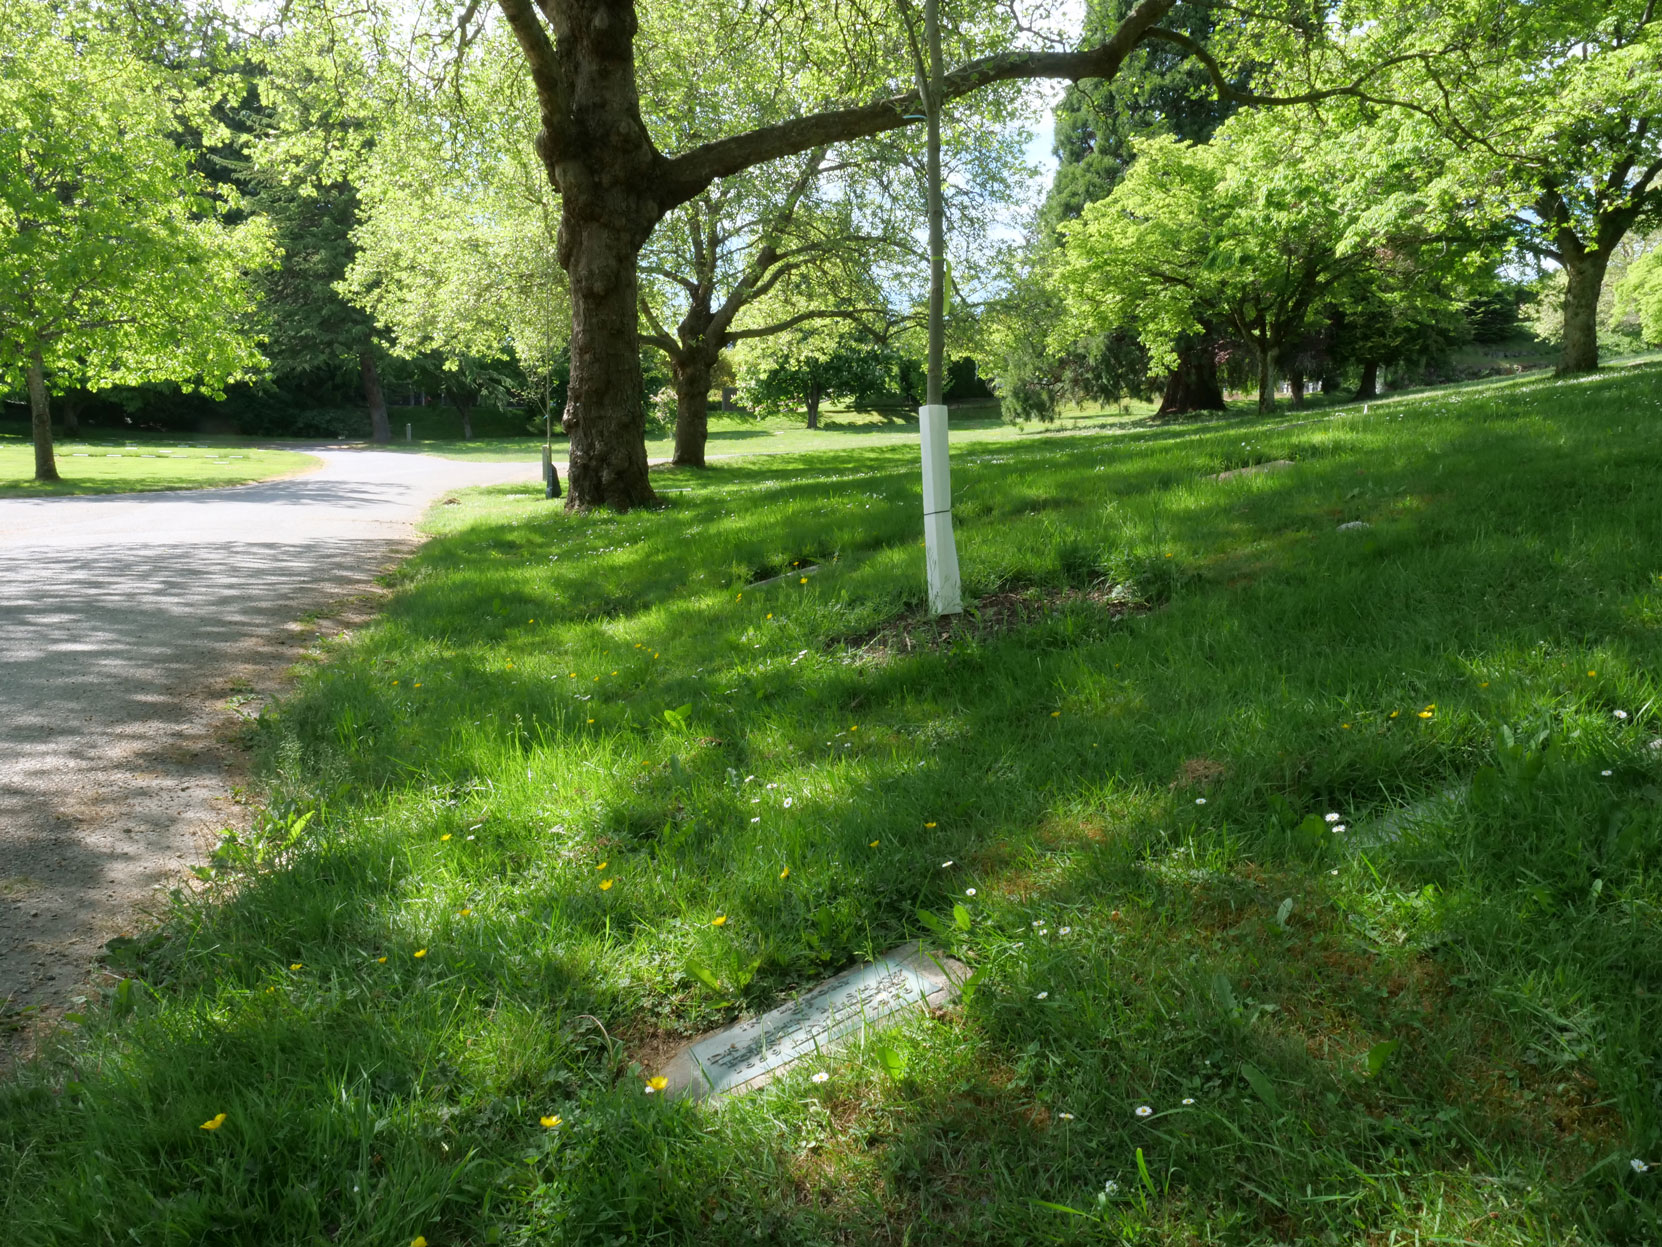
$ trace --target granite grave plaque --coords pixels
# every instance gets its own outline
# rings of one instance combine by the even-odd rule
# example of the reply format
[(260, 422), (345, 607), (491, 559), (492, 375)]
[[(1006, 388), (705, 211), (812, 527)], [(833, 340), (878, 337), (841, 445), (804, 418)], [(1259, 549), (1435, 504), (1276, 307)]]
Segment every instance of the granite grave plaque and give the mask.
[(665, 1092), (702, 1098), (742, 1092), (763, 1084), (781, 1069), (801, 1059), (824, 1053), (842, 1042), (956, 998), (967, 968), (949, 958), (931, 956), (914, 945), (894, 950), (871, 963), (850, 969), (803, 993), (798, 999), (688, 1044), (676, 1053), (662, 1073), (669, 1080)]

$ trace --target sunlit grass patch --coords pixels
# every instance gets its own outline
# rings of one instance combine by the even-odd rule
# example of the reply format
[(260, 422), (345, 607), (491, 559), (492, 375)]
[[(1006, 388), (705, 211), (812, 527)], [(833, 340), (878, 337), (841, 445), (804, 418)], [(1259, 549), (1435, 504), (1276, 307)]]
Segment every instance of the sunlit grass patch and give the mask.
[(35, 482), (33, 447), (21, 438), (0, 438), (0, 497), (30, 497), (194, 489), (243, 484), (306, 471), (318, 466), (319, 460), (303, 453), (242, 446), (232, 447), (103, 439), (60, 441), (55, 451), (60, 482)]

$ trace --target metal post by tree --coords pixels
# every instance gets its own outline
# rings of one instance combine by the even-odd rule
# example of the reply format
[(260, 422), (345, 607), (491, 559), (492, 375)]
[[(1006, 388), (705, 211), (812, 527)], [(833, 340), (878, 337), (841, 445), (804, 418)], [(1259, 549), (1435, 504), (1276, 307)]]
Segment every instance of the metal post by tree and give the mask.
[(926, 114), (930, 273), (926, 404), (920, 410), (926, 566), (930, 612), (935, 615), (954, 614), (962, 611), (960, 576), (952, 526), (947, 406), (943, 403), (944, 305), (944, 230), (940, 154), (940, 131), (943, 69), (937, 0), (925, 0), (924, 20), (928, 73), (919, 72), (919, 88)]

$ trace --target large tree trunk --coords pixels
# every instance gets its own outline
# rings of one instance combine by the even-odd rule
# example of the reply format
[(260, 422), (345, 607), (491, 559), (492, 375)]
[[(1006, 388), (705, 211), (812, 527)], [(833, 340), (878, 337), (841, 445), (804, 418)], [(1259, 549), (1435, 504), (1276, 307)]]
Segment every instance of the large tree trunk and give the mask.
[(636, 263), (638, 244), (613, 222), (588, 218), (573, 196), (564, 200), (560, 250), (567, 265), (572, 310), (571, 369), (562, 426), (570, 439), (567, 504), (568, 511), (603, 505), (622, 511), (656, 501), (648, 477), (642, 392), (643, 384), (638, 347)]
[(819, 410), (823, 392), (821, 385), (817, 382), (811, 382), (806, 391), (805, 396), (807, 419), (806, 427), (810, 430), (817, 430), (819, 426)]
[(50, 482), (61, 479), (55, 465), (49, 405), (44, 379), (44, 368), (41, 352), (37, 349), (32, 355), (26, 370), (26, 379), (31, 411), (31, 425), (35, 456), (35, 480)]
[(1373, 399), (1378, 397), (1378, 376), (1380, 366), (1378, 360), (1365, 360), (1362, 365), (1360, 380), (1353, 399), (1359, 401)]
[(1261, 347), (1257, 353), (1258, 373), (1258, 410), (1261, 415), (1272, 411), (1274, 406), (1273, 379), (1273, 371), (1271, 365), (1271, 351), (1266, 347)]
[(460, 413), (464, 440), (471, 440), (473, 436), (473, 430), (471, 422), (471, 404), (458, 404)]
[(371, 421), (372, 441), (378, 444), (386, 444), (391, 442), (390, 423), (373, 351), (365, 350), (360, 353), (360, 370)]
[(1289, 374), (1289, 380), (1292, 405), (1296, 408), (1303, 407), (1305, 403), (1306, 387), (1306, 380), (1303, 373), (1295, 370)]
[(1209, 342), (1201, 342), (1180, 349), (1177, 367), (1168, 377), (1157, 417), (1179, 416), (1195, 412), (1225, 410), (1225, 402), (1217, 374), (1215, 349)]
[(1597, 326), (1598, 305), (1609, 257), (1607, 250), (1585, 251), (1579, 257), (1565, 256), (1566, 287), (1563, 302), (1563, 336), (1561, 360), (1557, 370), (1559, 376), (1595, 371), (1599, 365)]
[(672, 362), (677, 404), (674, 453), (672, 461), (675, 466), (706, 467), (706, 447), (708, 432), (708, 398), (712, 365), (696, 353)]

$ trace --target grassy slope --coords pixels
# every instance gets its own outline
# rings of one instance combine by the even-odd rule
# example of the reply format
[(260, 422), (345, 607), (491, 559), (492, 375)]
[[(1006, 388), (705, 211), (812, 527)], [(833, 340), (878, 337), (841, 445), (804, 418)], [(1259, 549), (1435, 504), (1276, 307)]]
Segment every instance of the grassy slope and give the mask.
[[(718, 465), (662, 513), (572, 518), (511, 487), (436, 512), (444, 533), (407, 565), (385, 618), (328, 652), (258, 734), (275, 801), (264, 834), (226, 852), (227, 885), (177, 899), (164, 931), (120, 955), (140, 985), (94, 1009), (61, 1049), (0, 1093), (0, 1213), (17, 1241), (185, 1243), (785, 1242), (1294, 1241), (1638, 1242), (1661, 1235), (1654, 1184), (1630, 1159), (1662, 1160), (1661, 756), (1658, 739), (1662, 371), (1648, 369), (1572, 384), (1533, 381), (1377, 406), (1369, 416), (965, 448), (955, 458), (961, 552), (972, 595), (1020, 591), (1045, 600), (1108, 579), (1155, 608), (1119, 618), (1077, 597), (1017, 631), (933, 651), (852, 653), (847, 642), (921, 606), (915, 464), (905, 451), (879, 449)], [(851, 1049), (715, 1114), (642, 1094), (672, 1040), (739, 1013), (685, 971), (690, 956), (736, 987), (746, 1009), (909, 937), (957, 903), (972, 923), (956, 949), (980, 974), (967, 1004), (900, 1032), (901, 1080)], [(1280, 456), (1295, 470), (1218, 484), (1200, 474)], [(804, 558), (828, 562), (807, 584), (747, 585)], [(1383, 836), (1393, 812), (1444, 793), (1398, 840)], [(316, 811), (289, 848), (289, 818)]]
[(249, 448), (206, 447), (170, 439), (159, 441), (103, 438), (60, 442), (55, 450), (61, 481), (50, 484), (33, 481), (33, 450), (26, 438), (0, 435), (0, 497), (32, 497), (206, 488), (247, 483), (295, 473), (316, 466), (314, 457), (291, 451)]

